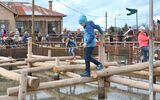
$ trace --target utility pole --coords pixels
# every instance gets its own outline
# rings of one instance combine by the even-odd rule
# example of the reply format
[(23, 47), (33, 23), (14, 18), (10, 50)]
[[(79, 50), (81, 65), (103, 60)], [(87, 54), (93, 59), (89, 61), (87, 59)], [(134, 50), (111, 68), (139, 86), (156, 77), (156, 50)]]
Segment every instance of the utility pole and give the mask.
[(107, 11), (105, 14), (105, 23), (106, 27), (105, 28), (107, 32)]
[(33, 41), (35, 41), (35, 37), (34, 28), (34, 16), (35, 18), (34, 13), (34, 0), (32, 0), (32, 37)]
[(149, 47), (149, 100), (153, 100), (153, 0), (149, 0), (149, 28), (150, 32)]
[(115, 32), (117, 32), (117, 29), (116, 26), (117, 28), (116, 23), (116, 17), (121, 15), (122, 14), (118, 14), (116, 15), (115, 16)]
[(136, 13), (136, 28), (138, 32), (138, 10)]

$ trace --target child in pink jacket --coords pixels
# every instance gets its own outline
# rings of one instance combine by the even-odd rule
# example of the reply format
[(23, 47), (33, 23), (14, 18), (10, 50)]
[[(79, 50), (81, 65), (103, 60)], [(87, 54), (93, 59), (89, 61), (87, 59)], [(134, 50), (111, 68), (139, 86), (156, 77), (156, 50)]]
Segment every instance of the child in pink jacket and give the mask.
[(139, 29), (140, 29), (140, 33), (138, 34), (138, 38), (139, 46), (141, 49), (143, 53), (143, 58), (142, 62), (146, 62), (147, 60), (147, 56), (149, 53), (148, 43), (149, 37), (147, 34), (146, 32), (145, 34), (145, 29), (142, 25)]

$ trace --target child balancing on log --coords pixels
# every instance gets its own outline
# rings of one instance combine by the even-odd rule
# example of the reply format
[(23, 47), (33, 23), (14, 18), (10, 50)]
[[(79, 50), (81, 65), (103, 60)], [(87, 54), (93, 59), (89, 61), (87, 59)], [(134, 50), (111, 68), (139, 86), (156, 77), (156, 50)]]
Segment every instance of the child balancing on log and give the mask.
[(68, 37), (65, 39), (65, 41), (67, 44), (66, 48), (67, 46), (66, 50), (68, 47), (68, 52), (69, 56), (71, 56), (71, 52), (72, 53), (74, 61), (76, 59), (75, 52), (74, 53), (75, 48), (77, 45), (77, 43), (73, 40)]
[(104, 68), (104, 67), (100, 62), (95, 59), (91, 57), (93, 50), (96, 45), (96, 38), (95, 34), (94, 29), (96, 29), (101, 33), (99, 34), (103, 34), (103, 30), (101, 29), (99, 25), (95, 25), (93, 21), (87, 21), (87, 19), (85, 15), (81, 15), (79, 18), (79, 23), (84, 29), (84, 43), (83, 45), (85, 53), (84, 55), (85, 63), (86, 69), (85, 67), (85, 71), (82, 75), (81, 73), (81, 77), (90, 77), (90, 62), (92, 62), (96, 65), (98, 66), (93, 70), (99, 71), (97, 70), (100, 70)]

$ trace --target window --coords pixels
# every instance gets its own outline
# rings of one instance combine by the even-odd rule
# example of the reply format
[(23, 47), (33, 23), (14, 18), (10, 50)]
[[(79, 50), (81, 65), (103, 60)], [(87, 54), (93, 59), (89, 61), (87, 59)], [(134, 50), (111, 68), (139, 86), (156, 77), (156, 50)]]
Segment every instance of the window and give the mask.
[(34, 27), (35, 25), (35, 33), (37, 34), (39, 31), (39, 22), (35, 22), (34, 25), (35, 23)]
[(51, 21), (49, 21), (48, 24), (48, 33), (52, 32), (53, 27), (55, 27), (55, 22)]
[(20, 22), (16, 22), (17, 28), (20, 33), (24, 32), (23, 31), (23, 22), (19, 21)]

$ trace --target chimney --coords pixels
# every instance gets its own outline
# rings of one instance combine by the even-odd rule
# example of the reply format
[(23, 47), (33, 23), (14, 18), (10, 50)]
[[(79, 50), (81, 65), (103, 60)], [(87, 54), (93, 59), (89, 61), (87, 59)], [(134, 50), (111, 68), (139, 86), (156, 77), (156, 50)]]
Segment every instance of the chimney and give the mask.
[(52, 2), (54, 1), (51, 0), (47, 2), (49, 2), (49, 10), (52, 11)]

